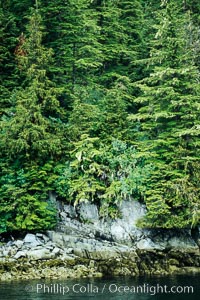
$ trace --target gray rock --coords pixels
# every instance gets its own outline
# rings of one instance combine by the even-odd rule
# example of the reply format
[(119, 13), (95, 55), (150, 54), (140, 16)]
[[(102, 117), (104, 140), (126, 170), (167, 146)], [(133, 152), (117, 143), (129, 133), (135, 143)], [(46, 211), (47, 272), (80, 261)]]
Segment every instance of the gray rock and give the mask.
[(113, 224), (111, 226), (111, 234), (114, 239), (119, 240), (130, 239), (130, 237), (127, 233), (124, 227), (123, 228), (123, 224), (121, 221), (120, 223), (116, 221), (117, 222), (113, 222)]
[(23, 246), (24, 242), (21, 240), (16, 240), (14, 243), (15, 246), (19, 249)]
[(138, 202), (134, 201), (123, 201), (120, 207), (119, 208), (121, 212), (122, 217), (119, 219), (109, 221), (109, 220), (104, 221), (100, 226), (98, 226), (107, 236), (111, 241), (112, 239), (116, 242), (119, 242), (130, 246), (135, 243), (139, 241), (144, 233), (141, 229), (138, 229), (137, 225), (137, 221), (142, 217), (144, 216), (146, 212), (145, 207)]
[(45, 248), (51, 250), (55, 249), (54, 248), (54, 246), (52, 245), (45, 245)]
[(36, 235), (32, 234), (27, 234), (24, 239), (24, 243), (31, 246), (32, 247), (34, 247), (43, 244), (37, 239)]
[(73, 261), (75, 256), (73, 255), (68, 255), (67, 253), (63, 253), (62, 257), (61, 255), (61, 260), (69, 260)]
[(175, 236), (171, 238), (170, 238), (167, 243), (168, 248), (172, 248), (174, 250), (178, 250), (188, 252), (198, 252), (199, 250), (199, 248), (192, 238), (188, 236)]
[(36, 233), (36, 237), (43, 238), (43, 234), (41, 233)]
[(67, 214), (66, 213), (62, 211), (60, 214), (61, 217), (63, 221), (67, 218)]
[(13, 239), (12, 241), (8, 241), (8, 244), (7, 242), (6, 246), (12, 246), (14, 242)]
[(49, 238), (45, 235), (40, 233), (36, 233), (36, 237), (37, 237), (41, 240), (43, 240), (46, 244), (49, 240)]
[(22, 257), (26, 257), (27, 256), (27, 252), (23, 251), (18, 251), (14, 256), (15, 259), (21, 258)]
[(39, 250), (34, 250), (28, 251), (27, 256), (29, 259), (36, 260), (41, 260), (50, 259), (55, 257), (55, 253), (50, 252), (48, 249), (44, 248)]
[[(44, 248), (48, 248), (50, 247), (48, 247), (45, 245), (40, 245), (33, 247), (30, 249), (39, 250), (40, 250)], [(52, 247), (51, 247), (52, 250), (54, 248)]]
[(89, 222), (94, 223), (95, 223), (99, 220), (99, 216), (97, 206), (93, 204), (86, 203), (82, 203), (80, 206), (79, 211), (81, 219), (82, 219)]
[(54, 243), (58, 246), (62, 248), (63, 248), (64, 244), (63, 237), (62, 233), (57, 232), (53, 231), (47, 231), (47, 235), (53, 243)]
[(133, 201), (123, 201), (120, 208), (122, 215), (122, 219), (124, 223), (129, 225), (129, 227), (137, 227), (136, 222), (147, 213), (146, 212), (145, 206), (136, 201), (132, 200)]
[(146, 251), (153, 250), (163, 250), (165, 249), (165, 245), (163, 243), (159, 243), (157, 244), (153, 242), (150, 238), (145, 238), (147, 239), (140, 240), (136, 245), (138, 249), (143, 250), (148, 250)]
[(4, 250), (3, 253), (4, 258), (5, 257), (9, 256), (9, 252), (11, 251), (8, 250)]
[(73, 252), (73, 248), (67, 248), (69, 249), (64, 249), (64, 252), (67, 254), (72, 254)]
[(60, 249), (57, 247), (53, 249), (52, 254), (53, 252), (56, 256), (57, 255), (61, 253), (61, 249)]
[(71, 205), (64, 205), (64, 208), (63, 209), (67, 216), (71, 218), (76, 218), (77, 216), (77, 214), (73, 206)]

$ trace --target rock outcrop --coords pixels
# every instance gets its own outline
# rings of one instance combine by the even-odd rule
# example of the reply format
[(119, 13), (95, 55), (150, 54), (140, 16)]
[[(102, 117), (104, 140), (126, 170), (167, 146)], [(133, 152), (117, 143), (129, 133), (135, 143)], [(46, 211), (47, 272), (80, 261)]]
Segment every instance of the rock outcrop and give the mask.
[(29, 233), (22, 239), (15, 240), (0, 244), (0, 280), (36, 278), (87, 277), (93, 276), (114, 275), (128, 275), (133, 276), (142, 274), (156, 274), (161, 275), (174, 273), (195, 272), (199, 272), (200, 268), (199, 241), (199, 234), (198, 229), (194, 236), (189, 229), (180, 230), (142, 229), (137, 228), (137, 220), (145, 214), (145, 208), (137, 202), (124, 201), (120, 207), (122, 218), (115, 220), (108, 219), (104, 220), (99, 218), (98, 210), (96, 206), (92, 204), (82, 204), (77, 211), (71, 205), (65, 205), (60, 212), (61, 220), (56, 231), (48, 231), (44, 234), (40, 233), (35, 234)]

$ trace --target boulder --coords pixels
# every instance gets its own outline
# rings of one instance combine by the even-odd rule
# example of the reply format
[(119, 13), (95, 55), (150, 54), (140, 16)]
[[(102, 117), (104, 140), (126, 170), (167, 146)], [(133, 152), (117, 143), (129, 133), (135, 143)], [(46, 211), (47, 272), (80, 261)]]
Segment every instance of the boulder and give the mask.
[(22, 257), (26, 257), (27, 256), (27, 252), (23, 251), (19, 251), (14, 255), (14, 259), (18, 259)]
[(45, 243), (47, 243), (49, 240), (49, 238), (45, 235), (41, 233), (36, 233), (36, 237), (43, 241)]
[(10, 251), (8, 250), (4, 250), (2, 254), (3, 254), (3, 257), (8, 257), (10, 253)]
[(24, 242), (25, 241), (20, 240), (16, 240), (13, 244), (19, 249), (23, 246)]
[(57, 247), (55, 247), (52, 252), (53, 253), (56, 255), (59, 255), (61, 253), (61, 249)]
[(43, 260), (50, 259), (55, 257), (55, 253), (49, 251), (48, 249), (44, 248), (42, 249), (36, 250), (32, 250), (27, 252), (27, 257), (32, 260)]
[(37, 239), (36, 235), (32, 234), (27, 234), (24, 239), (24, 243), (29, 246), (33, 247), (43, 244)]

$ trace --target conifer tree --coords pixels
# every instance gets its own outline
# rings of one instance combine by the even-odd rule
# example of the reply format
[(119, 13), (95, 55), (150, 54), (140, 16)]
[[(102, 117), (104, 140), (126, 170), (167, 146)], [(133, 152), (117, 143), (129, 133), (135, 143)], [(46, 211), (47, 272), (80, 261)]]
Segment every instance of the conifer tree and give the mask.
[(53, 171), (54, 161), (58, 158), (61, 153), (61, 126), (62, 110), (59, 102), (57, 98), (59, 91), (51, 82), (48, 78), (48, 65), (51, 59), (51, 50), (45, 49), (42, 45), (42, 32), (41, 17), (38, 10), (34, 9), (31, 14), (27, 28), (27, 35), (18, 56), (19, 65), (25, 77), (24, 86), (21, 90), (14, 92), (12, 97), (15, 98), (16, 105), (9, 117), (4, 117), (1, 123), (1, 140), (0, 144), (2, 157), (1, 164), (2, 168), (1, 185), (1, 189), (2, 195), (1, 202), (6, 203), (1, 209), (0, 214), (6, 216), (4, 227), (10, 230), (27, 229), (43, 229), (52, 227), (55, 223), (55, 212), (52, 205), (47, 202), (48, 192), (52, 189), (53, 179), (55, 175)]
[(189, 18), (189, 13), (184, 13), (180, 4), (173, 1), (163, 1), (162, 8), (159, 18), (160, 24), (159, 24), (155, 38), (152, 43), (151, 56), (148, 61), (152, 68), (151, 75), (137, 83), (141, 91), (141, 95), (134, 100), (140, 107), (138, 114), (131, 116), (133, 120), (138, 121), (140, 125), (140, 129), (137, 135), (139, 147), (144, 152), (149, 153), (150, 159), (153, 163), (155, 168), (152, 174), (152, 182), (146, 195), (146, 203), (148, 210), (146, 221), (148, 226), (167, 227), (178, 227), (193, 226), (199, 222), (199, 196), (200, 188), (198, 180), (199, 174), (199, 132), (199, 123), (200, 119), (199, 108), (200, 99), (199, 96), (199, 72), (195, 64), (193, 53), (193, 49), (188, 41), (190, 37), (187, 33), (188, 26), (191, 21)]
[(197, 0), (185, 0), (183, 1), (184, 5), (184, 9), (187, 11), (188, 9), (191, 13), (191, 17), (195, 25), (199, 26), (200, 24), (200, 2)]
[(0, 112), (0, 116), (3, 112), (6, 113), (8, 108), (13, 105), (12, 101), (9, 98), (12, 91), (17, 86), (18, 82), (18, 78), (19, 74), (18, 75), (15, 59), (14, 51), (17, 44), (18, 29), (17, 29), (14, 15), (9, 11), (9, 7), (6, 3), (1, 1), (0, 6), (0, 45), (1, 43), (0, 50), (0, 107), (1, 105)]
[(73, 0), (66, 2), (60, 1), (49, 1), (43, 3), (44, 7), (43, 10), (46, 21), (45, 22), (49, 33), (46, 39), (46, 43), (51, 47), (52, 47), (55, 53), (55, 64), (52, 70), (54, 74), (54, 79), (58, 85), (64, 87), (68, 95), (76, 92), (81, 95), (81, 86), (88, 86), (93, 80), (93, 76), (98, 70), (102, 63), (101, 47), (98, 41), (99, 31), (100, 31), (94, 9), (91, 5), (91, 1), (85, 0), (78, 1)]
[(121, 14), (119, 22), (121, 23), (124, 29), (124, 34), (126, 38), (124, 45), (125, 50), (123, 55), (121, 59), (123, 75), (127, 74), (132, 81), (135, 81), (143, 76), (143, 71), (141, 67), (135, 64), (137, 60), (145, 57), (147, 51), (144, 38), (145, 29), (144, 14), (144, 9), (141, 1), (135, 0), (124, 0), (119, 2), (119, 7), (121, 11)]
[(142, 7), (138, 0), (130, 1), (106, 1), (102, 0), (95, 3), (95, 7), (98, 14), (98, 23), (100, 27), (100, 35), (99, 40), (102, 45), (103, 63), (102, 67), (100, 70), (101, 74), (100, 79), (101, 84), (108, 88), (114, 84), (118, 76), (132, 76), (134, 79), (136, 75), (131, 67), (131, 63), (138, 58), (138, 49), (142, 42), (142, 17), (143, 19)]
[[(18, 55), (19, 66), (25, 77), (24, 84), (25, 88), (17, 92), (12, 96), (16, 98), (16, 108), (12, 116), (6, 123), (9, 129), (7, 135), (5, 135), (5, 145), (9, 146), (10, 155), (11, 154), (15, 155), (19, 153), (26, 154), (31, 157), (38, 157), (55, 152), (58, 152), (59, 146), (59, 136), (57, 133), (58, 125), (54, 122), (61, 117), (61, 108), (57, 96), (60, 91), (51, 82), (48, 78), (48, 66), (51, 61), (52, 51), (44, 48), (41, 43), (42, 39), (41, 22), (41, 18), (38, 11), (34, 10), (30, 18), (29, 24), (27, 28), (29, 35), (25, 40), (21, 50)], [(15, 139), (15, 143), (13, 143), (13, 139)], [(52, 144), (54, 140), (55, 145)]]

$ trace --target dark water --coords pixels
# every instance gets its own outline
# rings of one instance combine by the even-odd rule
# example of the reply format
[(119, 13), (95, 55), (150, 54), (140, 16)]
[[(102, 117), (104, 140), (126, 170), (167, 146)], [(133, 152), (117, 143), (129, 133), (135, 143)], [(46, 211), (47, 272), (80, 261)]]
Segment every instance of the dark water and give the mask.
[(200, 291), (199, 287), (200, 279), (200, 275), (192, 275), (188, 276), (152, 277), (144, 277), (132, 278), (128, 277), (124, 278), (120, 277), (115, 278), (89, 279), (48, 280), (16, 281), (4, 283), (0, 283), (0, 300), (59, 300), (70, 299), (74, 300), (83, 299), (101, 299), (108, 300), (112, 299), (121, 300), (147, 300), (151, 299), (162, 300), (175, 300), (179, 299), (184, 300), (195, 300), (200, 299)]

